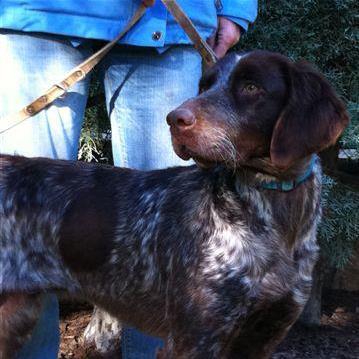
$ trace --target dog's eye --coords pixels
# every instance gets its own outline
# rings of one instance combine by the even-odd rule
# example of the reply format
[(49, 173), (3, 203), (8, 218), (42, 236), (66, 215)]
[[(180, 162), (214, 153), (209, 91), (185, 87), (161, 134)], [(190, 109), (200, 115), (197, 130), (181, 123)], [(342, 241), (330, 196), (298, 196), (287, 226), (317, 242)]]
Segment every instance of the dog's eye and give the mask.
[(252, 83), (250, 83), (246, 84), (243, 88), (243, 91), (249, 93), (253, 93), (258, 91), (259, 89), (259, 87)]

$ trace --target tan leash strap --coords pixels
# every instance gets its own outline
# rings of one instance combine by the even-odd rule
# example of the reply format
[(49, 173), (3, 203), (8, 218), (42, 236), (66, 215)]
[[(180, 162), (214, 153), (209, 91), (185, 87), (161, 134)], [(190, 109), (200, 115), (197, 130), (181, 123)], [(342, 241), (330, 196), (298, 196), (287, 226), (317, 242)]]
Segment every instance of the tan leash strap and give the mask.
[(218, 60), (218, 59), (211, 47), (202, 38), (196, 29), (194, 25), (175, 0), (162, 0), (163, 3), (175, 19), (186, 33), (193, 43), (195, 47), (202, 57), (207, 66), (211, 66), (215, 64)]
[[(75, 84), (83, 79), (119, 41), (139, 20), (144, 14), (147, 8), (142, 2), (126, 26), (117, 36), (117, 37), (86, 60), (69, 72), (62, 81), (54, 85), (41, 96), (36, 99), (17, 113), (0, 119), (0, 135), (40, 112), (58, 98), (62, 96)], [(207, 66), (211, 66), (216, 63), (218, 59), (213, 51), (207, 43), (200, 36), (192, 22), (179, 6), (175, 0), (162, 0), (163, 3), (188, 36), (192, 41), (195, 47), (202, 57)]]
[(68, 73), (62, 81), (54, 85), (41, 96), (36, 99), (17, 113), (0, 119), (0, 134), (1, 134), (23, 122), (30, 117), (35, 115), (48, 106), (55, 100), (63, 95), (75, 84), (84, 78), (118, 42), (139, 20), (144, 14), (147, 8), (142, 2), (126, 26), (117, 36), (117, 37), (87, 59)]

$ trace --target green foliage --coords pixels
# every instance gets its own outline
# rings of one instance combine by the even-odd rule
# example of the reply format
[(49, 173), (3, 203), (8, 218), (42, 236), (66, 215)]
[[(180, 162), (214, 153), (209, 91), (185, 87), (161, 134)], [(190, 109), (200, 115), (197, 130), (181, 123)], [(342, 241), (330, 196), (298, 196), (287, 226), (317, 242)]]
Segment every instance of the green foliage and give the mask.
[[(100, 104), (86, 109), (84, 123), (81, 134), (79, 149), (78, 158), (84, 161), (89, 162), (95, 161), (97, 162), (112, 163), (112, 155), (109, 143), (111, 135), (110, 126), (104, 103), (103, 100)], [(105, 100), (101, 98), (102, 92), (100, 84), (96, 79), (91, 83), (90, 90), (90, 97), (100, 97), (100, 99)]]
[(327, 257), (330, 264), (334, 267), (341, 268), (345, 266), (350, 259), (355, 245), (359, 239), (359, 192), (354, 191), (349, 187), (338, 183), (331, 178), (323, 175), (323, 191), (322, 195), (323, 211), (323, 219), (319, 228), (318, 236), (321, 249), (323, 254)]
[(341, 141), (342, 143), (342, 147), (348, 149), (356, 149), (357, 156), (359, 156), (359, 114), (358, 116), (359, 110), (359, 98), (356, 102), (354, 101), (348, 101), (347, 106), (348, 111), (351, 116), (351, 123), (350, 125), (345, 132), (345, 133)]

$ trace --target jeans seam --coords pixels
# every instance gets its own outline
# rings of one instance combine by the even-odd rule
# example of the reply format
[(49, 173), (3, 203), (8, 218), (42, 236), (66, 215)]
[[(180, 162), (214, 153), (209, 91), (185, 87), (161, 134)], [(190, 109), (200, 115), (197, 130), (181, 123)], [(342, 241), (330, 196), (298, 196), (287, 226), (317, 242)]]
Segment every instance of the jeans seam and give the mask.
[[(124, 135), (124, 132), (121, 124), (121, 120), (119, 115), (118, 112), (118, 107), (117, 109), (115, 105), (114, 112), (109, 116), (113, 117), (109, 121), (114, 123), (113, 124), (111, 123), (112, 132), (114, 128), (118, 129), (120, 150), (119, 156), (121, 159), (121, 167), (128, 167), (128, 158), (126, 150)], [(107, 75), (108, 76), (108, 80), (110, 83), (111, 92), (114, 87), (114, 82), (111, 76)], [(115, 92), (114, 90), (113, 95)], [(111, 150), (114, 151), (114, 149)]]

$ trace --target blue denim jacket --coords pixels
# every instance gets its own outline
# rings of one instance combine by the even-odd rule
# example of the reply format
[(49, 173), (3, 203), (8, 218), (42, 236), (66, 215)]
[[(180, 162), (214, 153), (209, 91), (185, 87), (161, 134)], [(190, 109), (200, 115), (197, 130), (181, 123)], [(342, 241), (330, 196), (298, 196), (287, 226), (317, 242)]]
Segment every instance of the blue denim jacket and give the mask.
[[(44, 32), (75, 37), (108, 40), (113, 39), (125, 25), (141, 1), (139, 0), (10, 0), (0, 0), (0, 28), (34, 32)], [(216, 29), (218, 15), (226, 16), (246, 30), (249, 24), (255, 20), (257, 9), (257, 0), (178, 0), (179, 4), (192, 20), (203, 37), (207, 38)], [(133, 45), (160, 47), (173, 44), (189, 44), (190, 40), (168, 12), (160, 0), (156, 0), (155, 6), (149, 9), (145, 15), (140, 21), (125, 37), (121, 42)]]

